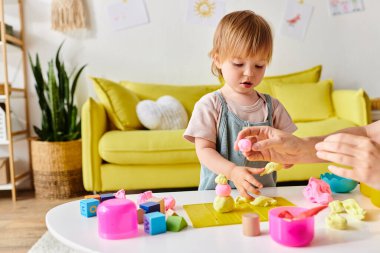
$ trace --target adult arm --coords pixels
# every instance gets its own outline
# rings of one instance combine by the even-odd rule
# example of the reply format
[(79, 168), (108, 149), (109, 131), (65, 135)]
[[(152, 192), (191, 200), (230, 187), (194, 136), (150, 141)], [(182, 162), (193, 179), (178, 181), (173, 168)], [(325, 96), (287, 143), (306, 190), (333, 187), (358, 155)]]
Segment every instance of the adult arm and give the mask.
[(320, 160), (315, 154), (315, 144), (323, 139), (324, 137), (299, 138), (290, 133), (267, 126), (260, 126), (256, 127), (252, 127), (246, 128), (239, 133), (237, 139), (236, 139), (234, 148), (238, 150), (237, 144), (240, 139), (247, 138), (253, 143), (251, 151), (242, 153), (251, 161), (270, 161), (287, 164), (306, 163), (319, 162)]
[(321, 159), (340, 164), (352, 167), (352, 171), (347, 169), (332, 165), (328, 167), (331, 172), (340, 176), (354, 179), (358, 181), (363, 182), (377, 189), (380, 189), (380, 120), (367, 126), (359, 128), (356, 128), (350, 131), (331, 135), (326, 138), (320, 143), (316, 144), (317, 156)]
[[(238, 150), (237, 144), (240, 139), (247, 138), (251, 140), (253, 144), (252, 146), (252, 150), (244, 153), (248, 160), (255, 161), (262, 160), (266, 160), (281, 163), (291, 163), (295, 164), (300, 163), (311, 163), (324, 162), (324, 160), (317, 156), (316, 153), (315, 145), (323, 140), (330, 135), (300, 138), (286, 132), (267, 126), (260, 126), (256, 127), (250, 127), (243, 130), (239, 133), (235, 143), (235, 149)], [(363, 127), (355, 127), (343, 129), (336, 132), (337, 133), (346, 133), (359, 136), (372, 136), (373, 138), (377, 137), (380, 133), (376, 135), (376, 126), (369, 126)]]

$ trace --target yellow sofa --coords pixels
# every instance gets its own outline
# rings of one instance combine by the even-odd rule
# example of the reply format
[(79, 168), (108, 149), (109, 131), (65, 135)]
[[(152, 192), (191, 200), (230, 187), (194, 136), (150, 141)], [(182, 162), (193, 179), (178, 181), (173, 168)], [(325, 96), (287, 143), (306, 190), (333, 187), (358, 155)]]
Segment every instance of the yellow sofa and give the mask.
[[(197, 187), (199, 180), (200, 166), (195, 152), (194, 145), (184, 140), (182, 136), (184, 130), (149, 130), (143, 129), (136, 116), (135, 108), (138, 101), (146, 99), (155, 100), (164, 95), (170, 95), (178, 99), (184, 106), (189, 116), (196, 101), (205, 94), (219, 88), (221, 85), (195, 85), (189, 86), (148, 84), (123, 81), (116, 83), (109, 80), (97, 78), (92, 78), (94, 86), (100, 101), (89, 98), (82, 108), (83, 181), (85, 189), (89, 191), (114, 191), (119, 189), (136, 190), (168, 188), (174, 188)], [(321, 65), (304, 71), (291, 74), (265, 78), (259, 86), (259, 91), (276, 96), (284, 103), (292, 117), (296, 117), (297, 135), (302, 136), (323, 135), (347, 127), (367, 124), (369, 120), (368, 98), (363, 90), (332, 90), (332, 81), (325, 81), (319, 82), (321, 71)], [(317, 177), (326, 170), (326, 164), (309, 164), (305, 165), (296, 165), (292, 169), (281, 171), (278, 177), (278, 182), (287, 181), (307, 180), (312, 176)], [(305, 101), (322, 101), (332, 108), (322, 111), (319, 102), (299, 107), (294, 101)], [(307, 92), (311, 98), (306, 97)]]

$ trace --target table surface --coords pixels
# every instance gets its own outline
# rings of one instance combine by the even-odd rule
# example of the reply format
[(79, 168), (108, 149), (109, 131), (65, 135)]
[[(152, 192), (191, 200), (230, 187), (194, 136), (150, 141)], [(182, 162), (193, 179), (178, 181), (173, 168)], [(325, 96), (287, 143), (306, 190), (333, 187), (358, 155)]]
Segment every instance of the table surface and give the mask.
[[(176, 212), (188, 221), (189, 226), (180, 232), (169, 232), (152, 236), (144, 233), (143, 225), (139, 225), (139, 236), (134, 238), (119, 240), (106, 240), (99, 237), (97, 230), (97, 217), (87, 218), (80, 215), (79, 200), (66, 203), (51, 209), (46, 216), (46, 222), (48, 229), (55, 238), (72, 248), (86, 252), (219, 252), (278, 252), (284, 253), (297, 251), (308, 252), (342, 252), (346, 253), (362, 251), (367, 252), (380, 252), (380, 209), (371, 204), (368, 198), (360, 194), (358, 186), (354, 191), (348, 194), (334, 194), (334, 199), (343, 200), (353, 197), (367, 212), (366, 221), (358, 221), (347, 216), (348, 230), (337, 230), (328, 228), (324, 221), (329, 211), (325, 209), (315, 217), (315, 237), (309, 246), (300, 248), (294, 248), (283, 246), (272, 240), (269, 234), (268, 222), (261, 222), (261, 236), (247, 237), (242, 234), (242, 224), (234, 225), (203, 228), (192, 228), (191, 222), (183, 208), (183, 204), (192, 204), (212, 202), (215, 196), (215, 191), (194, 191), (159, 193), (152, 193), (156, 197), (173, 196), (176, 200)], [(279, 196), (284, 197), (298, 206), (310, 208), (318, 205), (306, 200), (301, 193), (304, 186), (294, 186), (290, 187), (272, 187), (262, 189), (262, 196)], [(135, 201), (137, 195), (127, 195), (128, 199)], [(233, 198), (237, 196), (236, 190), (232, 192)]]

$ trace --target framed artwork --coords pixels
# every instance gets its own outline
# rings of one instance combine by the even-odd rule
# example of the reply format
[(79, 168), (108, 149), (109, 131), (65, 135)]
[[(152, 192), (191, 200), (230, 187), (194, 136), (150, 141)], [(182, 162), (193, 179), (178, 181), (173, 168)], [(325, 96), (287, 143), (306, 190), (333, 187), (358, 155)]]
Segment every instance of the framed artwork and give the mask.
[(301, 41), (305, 36), (307, 29), (313, 10), (313, 6), (296, 0), (288, 0), (287, 3), (285, 12), (284, 16), (281, 21), (280, 30), (280, 34), (286, 36), (292, 37)]
[(225, 0), (188, 0), (188, 6), (186, 20), (188, 23), (206, 25), (212, 26), (216, 26), (225, 13)]
[(330, 12), (332, 16), (350, 13), (355, 12), (364, 11), (364, 5), (362, 0), (328, 0)]
[(107, 6), (107, 12), (110, 24), (113, 30), (118, 30), (125, 29), (149, 23), (149, 19), (148, 14), (144, 0), (131, 0), (125, 1), (126, 0), (112, 3)]

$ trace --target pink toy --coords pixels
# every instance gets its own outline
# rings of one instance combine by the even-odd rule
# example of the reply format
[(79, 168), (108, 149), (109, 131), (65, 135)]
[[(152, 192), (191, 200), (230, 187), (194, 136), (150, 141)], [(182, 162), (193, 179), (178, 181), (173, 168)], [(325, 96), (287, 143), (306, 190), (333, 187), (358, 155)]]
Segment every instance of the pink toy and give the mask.
[(246, 236), (256, 236), (260, 235), (260, 220), (258, 214), (254, 213), (245, 213), (247, 214), (243, 214), (242, 218), (243, 230), (243, 234)]
[(223, 185), (222, 184), (218, 184), (215, 189), (216, 191), (217, 196), (225, 197), (230, 196), (231, 192), (231, 186), (227, 184)]
[(115, 196), (115, 198), (120, 199), (125, 199), (125, 191), (126, 190), (122, 189), (120, 190), (114, 194)]
[(295, 216), (297, 216), (308, 209), (298, 207), (290, 206), (284, 207), (279, 207), (269, 210), (269, 230), (271, 238), (275, 241), (281, 244), (286, 246), (297, 247), (305, 246), (309, 244), (313, 239), (314, 235), (314, 216), (308, 217), (307, 218), (290, 220), (279, 217), (279, 214), (286, 210), (290, 212)]
[(169, 197), (164, 197), (165, 208), (166, 212), (167, 210), (172, 209), (174, 210), (176, 202), (175, 199), (171, 196), (167, 196)]
[(278, 216), (278, 217), (282, 218), (291, 219), (289, 220), (296, 219), (302, 219), (313, 216), (317, 214), (321, 211), (328, 207), (328, 205), (321, 205), (323, 206), (318, 206), (307, 210), (302, 212), (295, 216), (292, 214), (287, 210), (285, 210), (279, 213)]
[(332, 194), (329, 184), (328, 184), (322, 180), (316, 179), (312, 177), (309, 180), (308, 184), (303, 190), (303, 195), (309, 200), (314, 203), (318, 203), (323, 205), (327, 205), (329, 202), (333, 201)]
[(146, 202), (151, 198), (153, 197), (152, 192), (153, 191), (146, 191), (142, 193), (141, 193), (137, 196), (137, 200), (136, 201), (137, 205), (139, 205)]
[(98, 233), (101, 238), (114, 240), (115, 239), (121, 239), (128, 238), (136, 236), (138, 232), (137, 219), (137, 212), (135, 204), (131, 201), (127, 199), (120, 199), (114, 198), (103, 202), (99, 205), (97, 209), (98, 225)]
[(243, 152), (247, 152), (251, 150), (252, 144), (250, 140), (246, 139), (243, 139), (239, 140), (238, 144), (239, 150)]

